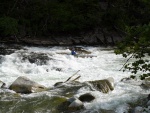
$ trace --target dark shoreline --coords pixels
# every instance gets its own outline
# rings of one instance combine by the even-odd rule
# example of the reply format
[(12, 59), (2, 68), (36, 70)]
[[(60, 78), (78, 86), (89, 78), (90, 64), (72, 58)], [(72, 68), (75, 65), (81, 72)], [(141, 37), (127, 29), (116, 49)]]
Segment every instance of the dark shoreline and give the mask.
[(17, 44), (33, 46), (74, 46), (78, 45), (93, 46), (103, 46), (105, 47), (110, 46), (114, 46), (119, 42), (123, 41), (124, 39), (124, 35), (122, 33), (116, 32), (106, 32), (97, 31), (93, 32), (83, 33), (77, 36), (73, 35), (58, 35), (52, 36), (33, 36), (16, 36), (0, 37), (0, 43), (11, 44)]

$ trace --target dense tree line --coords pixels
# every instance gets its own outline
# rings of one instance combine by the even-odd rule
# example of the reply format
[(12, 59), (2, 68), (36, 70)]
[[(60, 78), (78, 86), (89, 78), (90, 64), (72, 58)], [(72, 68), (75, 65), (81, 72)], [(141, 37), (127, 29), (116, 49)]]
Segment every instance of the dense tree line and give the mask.
[(124, 32), (126, 26), (133, 26), (141, 24), (148, 24), (150, 17), (150, 6), (148, 0), (1, 0), (0, 5), (0, 28), (1, 36), (12, 35), (29, 35), (33, 36), (40, 35), (46, 35), (62, 33), (72, 33), (82, 31), (91, 30), (97, 27), (105, 27), (108, 29), (116, 29)]
[(79, 0), (75, 1), (69, 0), (6, 0), (1, 0), (0, 7), (0, 28), (2, 35), (10, 35), (22, 33), (22, 31), (24, 31), (29, 35), (47, 35), (50, 33), (68, 32), (72, 32), (76, 31), (83, 30), (91, 29), (97, 26), (98, 23), (100, 23), (101, 13), (101, 8), (99, 7), (98, 0)]

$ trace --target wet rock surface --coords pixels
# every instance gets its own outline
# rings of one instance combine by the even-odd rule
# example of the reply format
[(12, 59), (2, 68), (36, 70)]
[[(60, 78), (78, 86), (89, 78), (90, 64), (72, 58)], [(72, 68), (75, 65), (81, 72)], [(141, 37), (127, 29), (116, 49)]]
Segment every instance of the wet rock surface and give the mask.
[[(108, 93), (110, 91), (114, 90), (114, 85), (113, 85), (114, 83), (113, 78), (109, 78), (107, 79), (94, 81), (89, 81), (81, 83), (77, 81), (72, 81), (64, 83), (65, 82), (58, 82), (54, 84), (54, 88), (57, 89), (55, 88), (62, 90), (59, 93), (63, 95), (69, 92), (71, 93), (69, 94), (73, 94), (72, 95), (76, 93), (80, 88), (87, 87), (92, 91), (99, 91), (103, 93)], [(84, 96), (83, 94), (83, 98), (81, 95), (81, 100), (86, 101), (88, 101), (86, 102), (94, 100), (95, 97), (90, 94), (85, 94)], [(109, 79), (112, 79), (112, 81), (110, 80)]]
[(94, 100), (95, 98), (92, 94), (88, 93), (81, 95), (79, 98), (80, 101), (85, 102), (90, 102)]
[(34, 63), (38, 65), (43, 65), (47, 64), (48, 59), (49, 60), (53, 60), (47, 56), (47, 55), (43, 53), (38, 53), (32, 52), (29, 54), (24, 54), (24, 53), (20, 56), (22, 56), (22, 61), (26, 61), (27, 59), (30, 63)]
[(1, 44), (0, 42), (0, 55), (8, 55), (13, 53), (17, 50), (23, 49), (22, 48), (20, 45), (11, 44), (9, 45), (7, 44), (8, 45), (5, 44)]
[(88, 84), (92, 84), (90, 85), (92, 90), (97, 90), (104, 93), (108, 93), (110, 91), (114, 90), (114, 79), (111, 77), (103, 80), (89, 81), (85, 82)]
[(24, 76), (22, 76), (18, 77), (10, 86), (9, 89), (14, 91), (18, 93), (22, 93), (26, 94), (35, 92), (39, 92), (47, 90), (47, 88), (46, 87), (35, 82), (31, 80)]
[(76, 98), (73, 97), (67, 100), (62, 103), (57, 107), (58, 111), (65, 113), (77, 112), (78, 111), (79, 112), (81, 110), (85, 109), (85, 108), (82, 102)]

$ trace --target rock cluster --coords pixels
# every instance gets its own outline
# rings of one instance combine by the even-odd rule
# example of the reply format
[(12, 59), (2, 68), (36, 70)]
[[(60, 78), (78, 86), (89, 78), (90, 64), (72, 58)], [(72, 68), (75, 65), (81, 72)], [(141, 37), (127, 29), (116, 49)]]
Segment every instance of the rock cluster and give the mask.
[[(80, 88), (86, 86), (84, 85), (88, 86), (90, 83), (90, 86), (97, 90), (102, 92), (105, 93), (114, 89), (114, 79), (110, 77), (111, 78), (103, 79), (105, 80), (90, 81), (82, 83), (75, 81), (70, 81), (69, 83), (59, 82), (54, 85), (54, 88), (63, 88), (67, 90), (68, 91), (70, 90), (74, 92), (75, 91), (76, 91)], [(80, 97), (75, 97), (73, 96), (70, 98), (66, 100), (58, 105), (57, 109), (59, 112), (68, 113), (79, 111), (86, 110), (84, 104), (84, 102), (91, 102), (96, 98), (90, 93), (86, 93), (79, 96)], [(43, 91), (50, 90), (44, 86), (37, 83), (31, 80), (24, 76), (20, 76), (10, 85), (9, 89), (15, 91), (17, 93), (27, 94), (30, 93), (39, 92)], [(69, 86), (66, 84), (70, 84)], [(73, 86), (70, 86), (71, 85)]]

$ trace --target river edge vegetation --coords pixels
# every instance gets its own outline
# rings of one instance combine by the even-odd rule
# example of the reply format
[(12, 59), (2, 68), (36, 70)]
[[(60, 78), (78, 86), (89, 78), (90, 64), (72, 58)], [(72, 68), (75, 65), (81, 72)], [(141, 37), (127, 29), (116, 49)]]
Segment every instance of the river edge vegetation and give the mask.
[[(128, 69), (132, 71), (132, 73), (135, 74), (139, 71), (143, 71), (143, 74), (141, 75), (141, 79), (150, 76), (150, 62), (144, 59), (145, 55), (150, 56), (150, 37), (149, 39), (150, 33), (150, 1), (148, 0), (88, 0), (30, 0), (1, 0), (0, 7), (0, 36), (5, 38), (11, 36), (19, 37), (32, 36), (30, 37), (44, 36), (46, 37), (50, 35), (65, 35), (67, 34), (76, 35), (82, 31), (87, 32), (96, 28), (105, 28), (109, 31), (116, 30), (124, 34), (126, 38), (124, 41), (117, 45), (118, 48), (115, 51), (115, 53), (124, 55), (122, 57), (129, 57), (127, 61), (132, 58), (134, 58), (137, 60), (131, 64), (125, 63), (124, 69)], [(136, 77), (134, 75), (132, 77)]]

